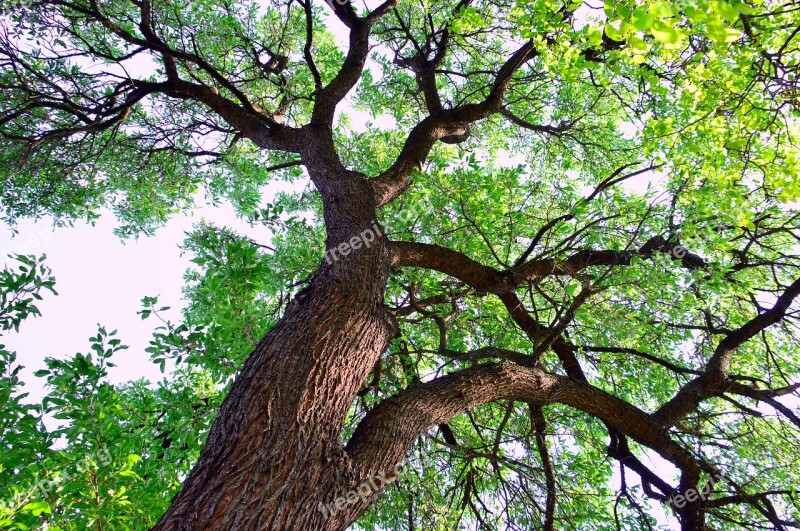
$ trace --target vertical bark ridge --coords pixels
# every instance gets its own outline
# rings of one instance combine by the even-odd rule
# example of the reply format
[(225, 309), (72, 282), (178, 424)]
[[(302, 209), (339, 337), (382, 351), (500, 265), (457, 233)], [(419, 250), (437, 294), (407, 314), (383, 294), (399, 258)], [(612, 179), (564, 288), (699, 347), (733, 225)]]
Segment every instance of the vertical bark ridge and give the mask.
[[(371, 244), (329, 260), (323, 260), (306, 289), (296, 296), (286, 313), (246, 361), (223, 404), (198, 461), (165, 515), (154, 529), (161, 531), (172, 530), (255, 529), (341, 529), (349, 525), (349, 510), (330, 515), (317, 508), (351, 489), (355, 480), (349, 457), (345, 454), (340, 439), (345, 416), (360, 387), (396, 330), (383, 301), (390, 260), (387, 241), (381, 229)], [(310, 131), (304, 161), (314, 183), (322, 195), (327, 233), (327, 249), (332, 249), (367, 230), (375, 230), (376, 217), (371, 187), (363, 175), (343, 169), (329, 141), (324, 142), (325, 131)]]

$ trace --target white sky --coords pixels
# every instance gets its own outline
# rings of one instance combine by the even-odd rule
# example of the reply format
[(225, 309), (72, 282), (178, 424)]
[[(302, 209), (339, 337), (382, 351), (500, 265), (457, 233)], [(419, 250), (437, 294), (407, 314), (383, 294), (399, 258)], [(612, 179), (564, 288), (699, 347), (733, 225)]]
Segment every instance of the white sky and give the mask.
[(144, 321), (135, 313), (141, 309), (141, 297), (158, 295), (160, 304), (173, 307), (170, 317), (177, 321), (182, 306), (181, 293), (184, 272), (191, 264), (189, 255), (182, 255), (178, 247), (194, 224), (204, 218), (217, 224), (231, 227), (261, 242), (268, 242), (270, 236), (265, 228), (250, 228), (245, 222), (236, 219), (232, 207), (224, 203), (221, 207), (203, 207), (192, 215), (175, 216), (154, 237), (122, 241), (111, 232), (119, 224), (110, 213), (104, 214), (94, 227), (82, 222), (72, 227), (51, 230), (51, 220), (24, 221), (18, 226), (19, 233), (15, 238), (7, 226), (0, 227), (0, 245), (4, 266), (14, 261), (8, 258), (9, 253), (47, 255), (46, 265), (51, 268), (56, 279), (57, 296), (44, 292), (44, 300), (36, 303), (43, 316), (28, 319), (21, 325), (19, 333), (11, 333), (0, 340), (10, 350), (17, 352), (17, 363), (26, 366), (21, 376), (32, 401), (41, 398), (44, 379), (35, 378), (32, 373), (45, 367), (43, 359), (48, 356), (65, 358), (78, 352), (88, 352), (90, 337), (96, 334), (98, 322), (109, 330), (118, 329), (118, 337), (131, 348), (117, 354), (111, 361), (119, 365), (109, 370), (111, 382), (118, 383), (143, 377), (155, 381), (162, 377), (159, 367), (149, 362), (149, 354), (144, 351), (158, 322), (152, 318)]

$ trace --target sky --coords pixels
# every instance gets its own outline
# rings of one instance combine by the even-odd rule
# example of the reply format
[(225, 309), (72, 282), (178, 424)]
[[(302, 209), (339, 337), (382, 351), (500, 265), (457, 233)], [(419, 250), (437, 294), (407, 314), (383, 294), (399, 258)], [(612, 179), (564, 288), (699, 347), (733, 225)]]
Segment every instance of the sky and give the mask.
[[(232, 206), (225, 204), (218, 207), (203, 207), (191, 215), (174, 216), (155, 236), (122, 241), (111, 232), (119, 224), (111, 213), (105, 212), (94, 226), (79, 222), (73, 227), (52, 229), (52, 220), (24, 221), (18, 225), (19, 233), (13, 237), (10, 227), (0, 226), (0, 247), (4, 264), (13, 266), (15, 262), (7, 254), (47, 254), (46, 265), (50, 267), (56, 279), (57, 296), (44, 292), (44, 299), (36, 304), (43, 315), (23, 321), (19, 333), (11, 333), (0, 340), (8, 350), (17, 351), (17, 363), (26, 367), (21, 374), (31, 401), (41, 399), (43, 379), (34, 377), (32, 372), (44, 368), (44, 357), (64, 358), (88, 350), (90, 337), (96, 334), (98, 323), (110, 330), (117, 329), (119, 338), (131, 348), (114, 356), (117, 367), (109, 369), (110, 382), (118, 383), (143, 377), (155, 381), (162, 377), (158, 366), (151, 363), (145, 349), (158, 322), (154, 319), (142, 320), (137, 314), (143, 296), (159, 296), (159, 302), (174, 309), (166, 314), (176, 320), (183, 305), (181, 292), (184, 272), (190, 265), (191, 255), (181, 253), (179, 246), (194, 223), (206, 219), (220, 225), (226, 225), (261, 242), (268, 242), (269, 236), (264, 228), (252, 228), (236, 218)], [(286, 187), (274, 186), (275, 191)]]

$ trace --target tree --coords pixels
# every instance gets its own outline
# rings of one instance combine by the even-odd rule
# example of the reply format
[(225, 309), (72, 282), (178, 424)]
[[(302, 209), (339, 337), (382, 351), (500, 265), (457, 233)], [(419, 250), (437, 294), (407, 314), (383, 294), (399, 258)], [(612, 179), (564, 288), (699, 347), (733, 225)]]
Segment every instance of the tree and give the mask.
[[(798, 412), (797, 297), (800, 293), (798, 200), (798, 6), (781, 1), (606, 2), (604, 6), (559, 0), (349, 3), (147, 0), (34, 0), (7, 11), (0, 48), (0, 156), (6, 221), (49, 214), (64, 222), (115, 208), (123, 237), (152, 232), (174, 212), (188, 208), (201, 188), (214, 200), (225, 198), (273, 237), (268, 247), (213, 225), (199, 226), (186, 242), (199, 269), (189, 274), (183, 324), (164, 322), (150, 349), (156, 363), (177, 362), (176, 379), (153, 390), (140, 382), (117, 388), (103, 382), (104, 364), (122, 345), (102, 328), (93, 342), (94, 355), (50, 362), (45, 374), (54, 394), (42, 410), (60, 414), (68, 426), (31, 446), (29, 460), (64, 458), (50, 446), (59, 437), (90, 459), (87, 506), (61, 485), (20, 506), (26, 488), (16, 487), (8, 518), (83, 528), (150, 527), (157, 529), (344, 529), (357, 520), (362, 527), (528, 529), (653, 528), (656, 518), (677, 519), (683, 530), (798, 527)], [(260, 190), (271, 182), (308, 176), (314, 188), (261, 205)], [(157, 300), (145, 297), (142, 317), (158, 315)], [(371, 117), (366, 127), (353, 126), (357, 109)], [(384, 501), (373, 504), (398, 474)]]

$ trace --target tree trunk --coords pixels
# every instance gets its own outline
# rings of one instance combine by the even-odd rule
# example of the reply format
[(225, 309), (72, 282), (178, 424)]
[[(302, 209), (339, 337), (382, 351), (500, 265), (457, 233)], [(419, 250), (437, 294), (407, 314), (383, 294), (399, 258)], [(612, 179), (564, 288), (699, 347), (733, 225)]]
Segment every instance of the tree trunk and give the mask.
[[(359, 237), (363, 243), (349, 252), (326, 255), (307, 288), (297, 295), (277, 325), (259, 344), (244, 365), (223, 404), (198, 461), (155, 530), (296, 530), (335, 530), (347, 528), (382, 490), (378, 489), (341, 509), (334, 502), (366, 480), (354, 472), (341, 440), (342, 427), (348, 409), (376, 361), (396, 332), (396, 325), (384, 305), (384, 290), (390, 266), (387, 240), (376, 224), (373, 195), (365, 176), (344, 170), (336, 162), (311, 152), (309, 170), (323, 197), (329, 249)], [(374, 238), (367, 246), (365, 232), (372, 230)]]

